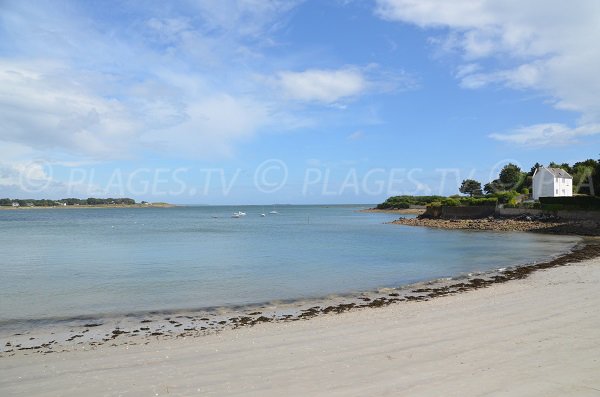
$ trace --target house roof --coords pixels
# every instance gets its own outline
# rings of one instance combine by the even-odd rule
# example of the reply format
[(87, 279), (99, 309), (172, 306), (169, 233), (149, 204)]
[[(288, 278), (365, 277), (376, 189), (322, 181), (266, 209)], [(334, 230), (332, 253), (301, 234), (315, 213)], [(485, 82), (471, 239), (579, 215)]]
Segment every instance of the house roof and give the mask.
[(555, 177), (563, 178), (567, 178), (572, 179), (572, 176), (564, 170), (559, 168), (553, 168), (547, 167), (546, 169), (550, 171), (554, 176)]

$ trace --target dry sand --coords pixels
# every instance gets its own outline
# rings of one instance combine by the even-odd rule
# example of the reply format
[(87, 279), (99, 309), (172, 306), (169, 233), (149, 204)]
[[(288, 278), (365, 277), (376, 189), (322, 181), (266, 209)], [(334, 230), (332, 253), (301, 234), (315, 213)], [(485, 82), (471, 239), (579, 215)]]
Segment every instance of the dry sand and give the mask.
[(290, 396), (382, 396), (600, 396), (600, 258), (571, 265), (536, 272), (528, 278), (495, 285), (482, 289), (423, 302), (408, 302), (377, 309), (368, 309), (288, 323), (269, 323), (198, 338), (155, 340), (146, 345), (124, 346), (103, 346), (94, 351), (74, 351), (44, 355), (18, 355), (0, 359), (0, 396), (184, 396), (197, 395)]

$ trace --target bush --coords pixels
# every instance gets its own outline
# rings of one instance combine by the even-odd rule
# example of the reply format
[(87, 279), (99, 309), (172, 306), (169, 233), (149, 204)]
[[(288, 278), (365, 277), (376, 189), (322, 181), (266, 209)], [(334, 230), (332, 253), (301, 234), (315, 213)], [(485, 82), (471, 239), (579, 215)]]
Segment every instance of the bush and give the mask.
[(405, 209), (410, 207), (409, 203), (405, 201), (401, 201), (389, 202), (387, 201), (385, 202), (377, 205), (376, 209)]
[(461, 199), (449, 198), (442, 201), (441, 204), (445, 206), (459, 206), (461, 203)]
[(460, 200), (462, 205), (475, 206), (495, 206), (498, 202), (497, 198), (493, 197), (476, 198), (472, 197), (464, 197)]
[(516, 199), (516, 198), (519, 194), (515, 191), (500, 191), (502, 192), (497, 192), (491, 195), (496, 198), (497, 198), (498, 202), (499, 203), (504, 204), (509, 203), (512, 199)]
[(520, 207), (526, 209), (539, 209), (541, 208), (541, 204), (538, 202), (525, 202), (521, 203)]
[(460, 206), (494, 206), (498, 203), (496, 198), (484, 198), (466, 197), (462, 197), (456, 198), (446, 198), (442, 200), (433, 202), (427, 206), (449, 206), (453, 207)]
[(394, 196), (389, 198), (383, 203), (377, 205), (376, 209), (403, 209), (408, 208), (412, 205), (443, 206), (494, 206), (498, 203), (498, 199), (495, 197), (467, 197), (455, 195), (450, 197), (436, 196)]
[(440, 201), (446, 198), (442, 196), (410, 196), (404, 195), (402, 196), (394, 196), (390, 197), (384, 202), (376, 206), (377, 209), (393, 209), (408, 208), (412, 205), (427, 205), (433, 202)]

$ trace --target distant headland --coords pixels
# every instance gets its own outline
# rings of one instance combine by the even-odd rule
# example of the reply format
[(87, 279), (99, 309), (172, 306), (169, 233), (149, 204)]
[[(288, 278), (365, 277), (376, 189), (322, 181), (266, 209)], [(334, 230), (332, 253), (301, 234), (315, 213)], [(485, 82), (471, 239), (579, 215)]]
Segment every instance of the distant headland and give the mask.
[(153, 207), (164, 208), (173, 207), (176, 205), (162, 202), (150, 202), (142, 201), (138, 203), (134, 199), (128, 198), (89, 198), (85, 199), (69, 198), (57, 200), (43, 199), (18, 199), (2, 198), (0, 201), (0, 210), (11, 209), (25, 209), (58, 208), (144, 208)]

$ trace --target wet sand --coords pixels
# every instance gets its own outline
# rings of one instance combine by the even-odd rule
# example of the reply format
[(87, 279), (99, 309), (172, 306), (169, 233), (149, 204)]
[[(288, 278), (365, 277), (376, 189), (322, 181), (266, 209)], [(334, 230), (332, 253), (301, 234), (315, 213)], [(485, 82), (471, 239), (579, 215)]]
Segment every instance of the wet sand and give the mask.
[(114, 346), (143, 343), (155, 338), (201, 337), (231, 329), (254, 326), (261, 323), (276, 322), (290, 322), (310, 319), (314, 317), (370, 308), (377, 308), (404, 302), (424, 301), (443, 296), (459, 293), (525, 277), (533, 271), (600, 256), (600, 245), (593, 239), (582, 240), (568, 252), (560, 254), (554, 259), (544, 262), (460, 275), (453, 278), (445, 278), (398, 286), (341, 295), (331, 295), (319, 298), (283, 301), (275, 301), (252, 305), (208, 308), (193, 310), (158, 311), (77, 318), (54, 318), (24, 322), (0, 323), (0, 358), (18, 355), (49, 354), (83, 348), (96, 348), (106, 345)]
[(433, 286), (416, 289), (399, 301), (363, 301), (364, 307), (341, 310), (322, 308), (312, 310), (311, 321), (258, 321), (252, 326), (225, 329), (209, 335), (130, 337), (118, 334), (112, 341), (98, 346), (78, 345), (50, 354), (34, 354), (30, 351), (14, 351), (15, 355), (0, 358), (0, 391), (3, 396), (22, 395), (240, 395), (417, 395), (596, 395), (600, 389), (600, 342), (598, 338), (600, 297), (600, 246), (593, 240), (585, 248), (549, 262), (506, 270), (498, 274), (452, 282), (450, 286)]

